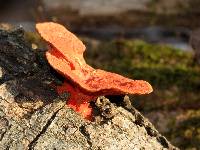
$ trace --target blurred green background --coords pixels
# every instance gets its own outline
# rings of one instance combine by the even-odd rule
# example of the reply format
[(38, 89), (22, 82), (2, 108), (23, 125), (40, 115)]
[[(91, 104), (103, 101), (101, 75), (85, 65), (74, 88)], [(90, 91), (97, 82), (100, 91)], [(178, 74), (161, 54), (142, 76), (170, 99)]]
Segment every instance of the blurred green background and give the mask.
[[(183, 149), (192, 150), (196, 150), (200, 149), (200, 64), (198, 64), (200, 53), (200, 34), (194, 35), (200, 27), (200, 0), (125, 0), (34, 0), (8, 0), (6, 1), (0, 0), (0, 22), (3, 26), (7, 23), (17, 26), (21, 25), (27, 30), (27, 38), (34, 48), (40, 46), (40, 38), (35, 32), (35, 22), (52, 21), (61, 23), (81, 38), (87, 46), (87, 50), (85, 54), (86, 61), (94, 67), (118, 73), (133, 79), (141, 79), (146, 80), (151, 83), (154, 89), (153, 93), (149, 95), (139, 96), (131, 96), (132, 104), (154, 123), (157, 129), (171, 141), (175, 145)], [(195, 35), (195, 41), (189, 40)]]

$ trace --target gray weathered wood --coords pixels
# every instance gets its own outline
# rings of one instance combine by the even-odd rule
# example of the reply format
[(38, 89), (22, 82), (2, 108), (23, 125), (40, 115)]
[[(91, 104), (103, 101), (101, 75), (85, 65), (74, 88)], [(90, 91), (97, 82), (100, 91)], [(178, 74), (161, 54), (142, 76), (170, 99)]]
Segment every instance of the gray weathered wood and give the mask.
[(35, 52), (26, 44), (23, 38), (23, 31), (19, 29), (14, 31), (10, 31), (0, 30), (0, 87), (0, 149), (4, 150), (9, 149), (14, 150), (33, 149), (37, 150), (46, 149), (63, 149), (76, 150), (95, 149), (112, 150), (154, 149), (178, 149), (173, 146), (154, 128), (152, 124), (135, 109), (131, 106), (127, 95), (121, 102), (121, 106), (118, 106), (104, 97), (99, 97), (93, 106), (95, 110), (95, 118), (93, 122), (84, 119), (71, 109), (66, 106), (67, 95), (58, 96), (50, 83), (53, 81), (58, 83), (59, 79), (50, 69), (50, 68), (46, 62), (42, 62), (37, 57), (44, 57), (39, 55), (37, 51)]

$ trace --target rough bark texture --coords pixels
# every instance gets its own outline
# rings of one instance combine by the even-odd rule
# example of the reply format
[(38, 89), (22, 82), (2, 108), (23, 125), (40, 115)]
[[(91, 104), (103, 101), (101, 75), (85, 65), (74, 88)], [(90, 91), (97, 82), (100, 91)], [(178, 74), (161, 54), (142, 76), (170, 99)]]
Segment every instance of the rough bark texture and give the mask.
[(0, 109), (0, 150), (9, 149), (13, 150), (18, 149), (34, 149), (38, 150), (45, 149), (67, 149), (71, 150), (88, 149), (123, 150), (144, 149), (178, 149), (173, 146), (161, 135), (157, 131), (150, 122), (131, 106), (127, 95), (122, 101), (118, 98), (114, 97), (114, 101), (118, 101), (118, 103), (111, 103), (106, 97), (99, 97), (93, 105), (95, 111), (94, 113), (95, 117), (93, 122), (85, 120), (72, 110), (65, 105), (68, 94), (60, 96), (57, 95), (51, 85), (52, 80), (57, 84), (61, 82), (55, 73), (50, 69), (43, 56), (43, 52), (39, 50), (32, 50), (24, 41), (22, 28), (12, 31), (0, 30)]

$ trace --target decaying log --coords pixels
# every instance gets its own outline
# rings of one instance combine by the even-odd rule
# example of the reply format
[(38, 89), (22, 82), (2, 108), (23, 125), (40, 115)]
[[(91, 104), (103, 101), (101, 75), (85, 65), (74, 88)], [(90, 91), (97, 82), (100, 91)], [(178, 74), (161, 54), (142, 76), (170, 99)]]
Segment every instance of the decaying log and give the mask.
[(66, 95), (58, 96), (50, 83), (53, 81), (59, 84), (61, 80), (51, 69), (43, 56), (42, 51), (31, 49), (26, 43), (23, 37), (23, 29), (17, 29), (12, 31), (0, 30), (0, 104), (0, 149), (4, 150), (5, 149), (17, 150), (26, 149), (34, 149), (38, 150), (45, 149), (65, 149), (69, 150), (94, 149), (112, 150), (154, 149), (178, 149), (170, 144), (165, 137), (160, 134), (149, 121), (145, 118), (133, 107), (130, 104), (129, 98), (126, 96), (120, 101), (116, 96), (115, 101), (119, 101), (122, 103), (111, 103), (106, 97), (99, 97), (95, 103), (91, 104), (95, 111), (94, 113), (95, 117), (93, 122), (84, 119), (71, 109), (66, 106), (66, 100), (69, 95), (66, 92)]

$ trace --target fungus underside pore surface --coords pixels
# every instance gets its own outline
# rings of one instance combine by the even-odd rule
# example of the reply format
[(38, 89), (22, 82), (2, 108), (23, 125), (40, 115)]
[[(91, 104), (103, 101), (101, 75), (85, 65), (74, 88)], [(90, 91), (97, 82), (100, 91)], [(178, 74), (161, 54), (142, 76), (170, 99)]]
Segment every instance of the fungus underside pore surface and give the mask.
[(90, 118), (91, 116), (92, 110), (89, 106), (89, 102), (96, 99), (98, 96), (107, 95), (133, 94), (147, 94), (152, 92), (153, 90), (151, 86), (148, 82), (141, 80), (135, 80), (129, 79), (117, 74), (98, 69), (94, 69), (86, 63), (84, 59), (83, 54), (85, 50), (85, 46), (75, 35), (70, 32), (63, 26), (59, 24), (51, 22), (47, 22), (45, 23), (39, 23), (36, 25), (36, 29), (44, 40), (48, 43), (50, 48), (46, 53), (47, 60), (54, 69), (61, 74), (66, 78), (62, 86), (57, 86), (57, 91), (60, 95), (64, 92), (69, 92), (70, 96), (67, 104), (73, 109), (81, 114), (85, 118)]

